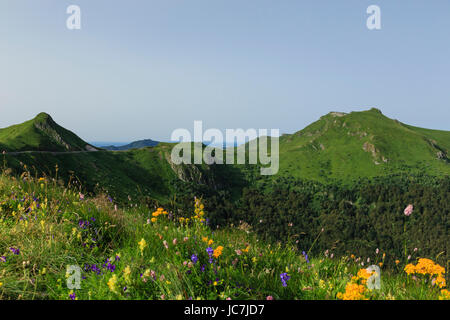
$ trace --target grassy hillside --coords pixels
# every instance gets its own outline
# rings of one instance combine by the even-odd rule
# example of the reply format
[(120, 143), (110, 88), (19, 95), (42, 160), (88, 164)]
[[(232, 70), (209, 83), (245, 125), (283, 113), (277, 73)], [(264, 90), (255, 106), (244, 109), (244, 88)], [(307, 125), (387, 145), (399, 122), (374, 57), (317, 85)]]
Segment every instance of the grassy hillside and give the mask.
[(174, 165), (169, 157), (174, 144), (160, 143), (157, 147), (135, 149), (123, 152), (114, 152), (106, 151), (75, 153), (35, 153), (9, 154), (3, 155), (4, 166), (13, 169), (13, 173), (20, 174), (25, 171), (30, 171), (32, 175), (37, 176), (45, 175), (49, 177), (60, 179), (66, 183), (70, 180), (82, 187), (86, 191), (93, 193), (103, 192), (118, 200), (126, 200), (130, 195), (133, 199), (148, 197), (162, 201), (166, 201), (172, 198), (176, 192), (176, 186), (192, 184), (212, 189), (218, 189), (230, 185), (231, 181), (228, 172), (228, 168), (224, 167), (201, 165)]
[[(298, 132), (280, 137), (280, 172), (274, 178), (281, 176), (318, 180), (324, 182), (335, 179), (343, 181), (349, 181), (363, 177), (372, 177), (403, 173), (408, 174), (426, 174), (437, 176), (450, 174), (450, 162), (448, 158), (450, 147), (450, 131), (441, 131), (418, 128), (406, 125), (385, 116), (377, 109), (372, 109), (368, 111), (354, 112), (348, 114), (332, 112)], [(253, 167), (249, 170), (257, 174)]]
[[(9, 152), (4, 158), (6, 165), (12, 167), (19, 175), (23, 170), (23, 164), (36, 173), (44, 173), (54, 177), (56, 164), (59, 169), (59, 175), (67, 181), (74, 174), (89, 191), (102, 190), (116, 197), (125, 198), (129, 195), (134, 196), (146, 196), (166, 201), (174, 196), (174, 186), (181, 183), (194, 184), (207, 187), (211, 190), (224, 190), (232, 194), (233, 199), (239, 198), (243, 187), (257, 180), (268, 180), (289, 177), (327, 182), (336, 180), (349, 182), (362, 178), (369, 178), (399, 174), (411, 175), (424, 174), (435, 176), (449, 175), (450, 171), (450, 161), (448, 157), (450, 146), (450, 132), (418, 128), (387, 118), (377, 108), (366, 111), (347, 114), (332, 112), (297, 133), (281, 136), (280, 141), (280, 169), (278, 174), (271, 177), (262, 177), (256, 165), (217, 165), (213, 166), (201, 165), (187, 165), (175, 166), (170, 160), (170, 152), (175, 144), (161, 143), (153, 147), (117, 152), (102, 151), (85, 153), (92, 148), (74, 134), (56, 124), (49, 115), (42, 113), (32, 120), (19, 125), (0, 130), (0, 148)], [(17, 151), (54, 151), (62, 153), (37, 152), (27, 153), (17, 153)]]
[[(0, 180), (0, 299), (61, 299), (65, 300), (124, 299), (212, 299), (383, 299), (450, 299), (450, 294), (445, 288), (445, 269), (428, 259), (420, 259), (415, 253), (408, 261), (407, 257), (390, 257), (390, 253), (374, 248), (372, 255), (361, 257), (353, 254), (339, 257), (332, 254), (332, 248), (314, 257), (308, 256), (311, 248), (297, 249), (298, 244), (287, 242), (273, 246), (258, 239), (248, 225), (224, 227), (214, 231), (205, 224), (207, 215), (200, 200), (194, 202), (191, 210), (182, 212), (166, 212), (163, 208), (151, 210), (144, 206), (117, 208), (105, 195), (89, 198), (72, 189), (59, 186), (49, 179), (24, 176), (20, 179), (1, 174)], [(365, 270), (369, 262), (381, 267), (381, 290), (368, 290), (367, 285), (370, 274)], [(76, 284), (74, 275), (67, 266), (80, 267), (80, 289), (68, 289), (68, 284)], [(383, 264), (387, 257), (398, 260), (394, 268), (388, 270)]]
[(92, 146), (85, 142), (73, 133), (60, 126), (46, 113), (41, 113), (33, 119), (23, 123), (6, 128), (0, 130), (0, 149), (3, 151), (13, 152), (22, 151), (53, 151), (57, 152), (70, 151), (84, 151), (93, 150)]

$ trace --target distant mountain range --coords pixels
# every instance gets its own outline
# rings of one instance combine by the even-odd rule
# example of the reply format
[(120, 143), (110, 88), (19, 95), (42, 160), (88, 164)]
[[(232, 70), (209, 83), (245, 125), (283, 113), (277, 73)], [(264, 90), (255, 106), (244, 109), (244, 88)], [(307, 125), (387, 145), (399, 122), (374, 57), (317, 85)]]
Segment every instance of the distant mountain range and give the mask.
[(103, 146), (102, 148), (107, 150), (114, 151), (124, 151), (134, 149), (138, 149), (148, 147), (153, 147), (158, 145), (159, 143), (160, 142), (149, 139), (144, 139), (146, 140), (141, 140), (133, 142), (132, 143), (121, 146), (112, 146), (114, 145), (107, 146)]
[[(32, 120), (0, 130), (0, 151), (6, 151), (7, 164), (17, 172), (21, 172), (23, 164), (52, 175), (57, 164), (60, 176), (77, 175), (84, 185), (92, 189), (101, 187), (109, 192), (124, 195), (138, 192), (158, 198), (167, 198), (171, 196), (174, 181), (207, 185), (211, 188), (231, 188), (236, 180), (252, 183), (259, 171), (259, 165), (176, 165), (171, 161), (170, 152), (175, 144), (146, 140), (138, 141), (124, 146), (96, 148), (60, 126), (48, 114), (42, 113)], [(326, 182), (332, 180), (350, 181), (360, 178), (366, 178), (396, 174), (425, 174), (435, 176), (450, 175), (450, 131), (424, 129), (408, 125), (384, 116), (379, 109), (372, 109), (367, 111), (346, 113), (331, 112), (305, 128), (293, 134), (286, 134), (280, 137), (280, 169), (278, 174), (267, 178), (288, 177)], [(234, 148), (248, 148), (248, 143)], [(124, 152), (110, 152), (109, 150)]]

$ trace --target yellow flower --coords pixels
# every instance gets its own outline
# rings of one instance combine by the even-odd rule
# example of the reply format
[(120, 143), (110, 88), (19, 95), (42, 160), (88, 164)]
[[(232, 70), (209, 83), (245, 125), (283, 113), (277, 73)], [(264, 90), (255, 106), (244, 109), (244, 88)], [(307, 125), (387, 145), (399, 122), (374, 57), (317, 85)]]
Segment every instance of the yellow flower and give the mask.
[(367, 283), (367, 279), (374, 273), (370, 272), (365, 269), (360, 269), (357, 274), (357, 275), (352, 277), (351, 281), (347, 284), (344, 293), (338, 293), (337, 296), (338, 299), (347, 300), (369, 300), (365, 295), (367, 288), (365, 285)]
[(221, 255), (222, 255), (222, 252), (224, 248), (223, 246), (219, 246), (214, 250), (213, 255), (216, 259), (217, 258)]
[(3, 285), (3, 282), (0, 282), (0, 287), (4, 286)]
[(109, 288), (112, 292), (116, 292), (117, 276), (115, 275), (113, 275), (109, 280), (107, 284)]
[(152, 219), (151, 217), (151, 222), (154, 223), (157, 221), (157, 218), (153, 217)]
[(128, 265), (123, 271), (125, 280), (128, 282), (130, 281), (131, 268)]
[(145, 240), (145, 239), (142, 238), (140, 242), (138, 243), (140, 251), (141, 251), (141, 255), (143, 254), (143, 250), (146, 248), (147, 244)]
[(441, 289), (441, 295), (439, 296), (439, 300), (450, 300), (450, 293), (447, 289), (443, 289), (442, 291)]

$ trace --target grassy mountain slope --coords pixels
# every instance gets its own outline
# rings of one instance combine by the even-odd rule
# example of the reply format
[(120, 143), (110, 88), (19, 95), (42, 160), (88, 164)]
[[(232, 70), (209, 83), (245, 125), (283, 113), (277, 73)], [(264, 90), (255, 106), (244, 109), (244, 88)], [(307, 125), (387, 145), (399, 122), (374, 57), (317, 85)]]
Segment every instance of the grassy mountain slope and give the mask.
[(347, 114), (332, 112), (300, 131), (291, 135), (285, 135), (280, 138), (280, 175), (321, 180), (336, 179), (348, 180), (363, 177), (371, 177), (399, 173), (424, 173), (432, 175), (448, 175), (450, 171), (448, 156), (450, 149), (450, 132), (424, 129), (408, 126), (384, 116), (377, 108), (366, 111)]
[[(0, 283), (0, 300), (29, 299), (46, 300), (208, 300), (321, 299), (369, 299), (382, 300), (405, 299), (450, 299), (450, 294), (445, 289), (445, 269), (429, 260), (419, 260), (439, 271), (437, 276), (407, 274), (404, 270), (406, 263), (417, 264), (417, 258), (425, 257), (414, 252), (410, 260), (381, 249), (379, 253), (373, 249), (370, 256), (360, 256), (355, 252), (340, 257), (331, 255), (333, 248), (324, 253), (310, 256), (308, 248), (299, 249), (291, 242), (274, 245), (263, 241), (247, 226), (211, 229), (201, 221), (209, 216), (203, 209), (203, 204), (198, 202), (185, 212), (168, 212), (161, 209), (151, 213), (146, 206), (118, 208), (103, 196), (80, 198), (77, 190), (58, 186), (51, 181), (31, 178), (17, 179), (0, 174)], [(381, 266), (382, 285), (380, 290), (368, 290), (363, 284), (354, 289), (356, 283), (363, 283), (368, 276), (361, 262), (370, 259), (371, 263)], [(81, 270), (81, 284), (78, 290), (68, 289), (67, 266), (79, 266)], [(394, 268), (387, 268), (384, 259), (399, 260)], [(406, 270), (419, 269), (410, 264)]]
[(57, 152), (72, 151), (84, 151), (93, 150), (92, 146), (85, 142), (73, 133), (60, 126), (46, 113), (41, 113), (33, 119), (23, 123), (6, 128), (0, 130), (0, 146), (1, 150), (10, 151), (53, 151)]
[[(222, 183), (226, 183), (226, 174), (221, 169), (214, 166), (200, 165), (176, 165), (171, 162), (170, 155), (173, 145), (168, 143), (160, 143), (157, 147), (137, 149), (121, 152), (104, 151), (77, 153), (27, 153), (11, 155), (7, 154), (3, 157), (7, 167), (12, 168), (17, 174), (28, 169), (32, 175), (39, 176), (43, 173), (51, 177), (58, 177), (67, 182), (72, 175), (86, 189), (93, 192), (103, 192), (119, 199), (126, 199), (130, 194), (133, 198), (143, 196), (149, 196), (155, 199), (164, 200), (170, 199), (174, 191), (174, 183), (178, 182), (187, 184), (192, 183), (218, 189)], [(59, 169), (56, 174), (56, 165)]]

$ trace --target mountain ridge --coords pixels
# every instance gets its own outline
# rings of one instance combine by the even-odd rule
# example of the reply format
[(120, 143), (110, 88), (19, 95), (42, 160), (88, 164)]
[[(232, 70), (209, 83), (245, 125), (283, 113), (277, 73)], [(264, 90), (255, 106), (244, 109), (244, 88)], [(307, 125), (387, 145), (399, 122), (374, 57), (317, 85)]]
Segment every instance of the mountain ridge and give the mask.
[(57, 152), (70, 151), (97, 151), (95, 147), (84, 141), (71, 131), (64, 128), (57, 124), (49, 114), (41, 112), (34, 118), (23, 123), (0, 129), (0, 149), (7, 152), (30, 151), (53, 151)]

